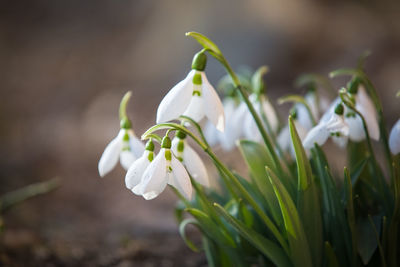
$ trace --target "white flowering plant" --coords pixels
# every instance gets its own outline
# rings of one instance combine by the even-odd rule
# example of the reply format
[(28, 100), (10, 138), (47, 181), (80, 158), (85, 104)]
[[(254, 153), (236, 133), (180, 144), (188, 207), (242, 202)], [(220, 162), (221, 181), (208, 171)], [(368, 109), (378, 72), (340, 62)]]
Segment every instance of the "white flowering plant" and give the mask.
[[(382, 106), (375, 88), (363, 70), (364, 55), (360, 59), (357, 68), (336, 70), (329, 77), (346, 76), (350, 78), (331, 103), (317, 89), (330, 86), (327, 79), (315, 74), (302, 76), (297, 83), (310, 89), (305, 96), (291, 95), (280, 98), (279, 103), (293, 103), (287, 125), (282, 125), (274, 107), (265, 93), (264, 74), (269, 70), (263, 66), (253, 74), (246, 72), (239, 74), (235, 73), (216, 44), (202, 34), (190, 32), (186, 35), (192, 37), (204, 48), (194, 56), (191, 70), (185, 79), (173, 87), (163, 99), (157, 110), (157, 124), (148, 129), (140, 138), (148, 143), (142, 144), (134, 133), (125, 109), (131, 95), (127, 93), (121, 101), (120, 110), (121, 129), (118, 135), (106, 148), (99, 162), (99, 174), (104, 177), (117, 163), (119, 158), (123, 167), (127, 169), (125, 180), (127, 189), (149, 200), (157, 197), (168, 185), (180, 199), (175, 211), (179, 226), (179, 231), (187, 245), (194, 251), (204, 250), (209, 266), (398, 266), (400, 205), (400, 119), (388, 134), (384, 120)], [(212, 151), (218, 144), (223, 150), (232, 151), (236, 146), (248, 167), (249, 178), (244, 178), (230, 168)], [(227, 76), (220, 81), (226, 97), (221, 101), (215, 89), (208, 81), (205, 72), (208, 54), (218, 60), (227, 71)], [(322, 147), (329, 138), (343, 150), (341, 157), (347, 154), (348, 161), (342, 175), (328, 164), (335, 160), (334, 156), (326, 155)], [(219, 172), (219, 177), (210, 177), (206, 164), (188, 141), (189, 139), (209, 157)], [(202, 238), (201, 249), (186, 236), (185, 228), (192, 224), (200, 230)], [(220, 183), (220, 188), (209, 187), (213, 179)], [(155, 148), (158, 143), (160, 148), (157, 154)]]

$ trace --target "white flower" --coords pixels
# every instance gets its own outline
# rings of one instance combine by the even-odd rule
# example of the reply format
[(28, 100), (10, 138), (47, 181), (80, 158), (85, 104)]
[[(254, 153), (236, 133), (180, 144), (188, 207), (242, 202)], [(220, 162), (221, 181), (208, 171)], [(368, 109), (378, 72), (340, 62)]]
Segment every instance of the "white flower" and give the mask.
[(334, 142), (343, 148), (347, 143), (347, 138), (349, 134), (349, 127), (345, 121), (343, 117), (344, 108), (342, 104), (336, 106), (334, 113), (330, 113), (330, 117), (324, 116), (318, 124), (309, 131), (303, 142), (304, 148), (309, 149), (313, 148), (314, 144), (323, 145), (327, 141), (328, 137), (332, 137)]
[[(374, 105), (363, 86), (360, 84), (357, 91), (354, 95), (355, 105), (355, 109), (361, 113), (365, 120), (370, 138), (375, 140), (379, 140), (380, 134), (378, 120), (376, 110)], [(354, 111), (344, 105), (344, 115), (346, 124), (349, 126), (349, 131), (348, 138), (352, 141), (359, 142), (365, 139), (366, 137), (361, 117), (357, 115)], [(331, 116), (337, 104), (341, 102), (340, 97), (337, 97), (332, 103), (324, 115), (322, 116), (321, 121), (327, 121)], [(343, 138), (337, 141), (343, 142)]]
[(389, 136), (389, 146), (390, 150), (393, 155), (396, 155), (400, 153), (400, 118), (395, 124), (392, 129)]
[[(276, 112), (269, 100), (263, 95), (258, 96), (252, 93), (249, 97), (250, 102), (252, 103), (257, 113), (260, 117), (263, 122), (264, 127), (266, 128), (269, 133), (271, 129), (274, 134), (278, 130), (279, 122)], [(241, 126), (243, 130), (243, 135), (248, 139), (257, 141), (261, 141), (262, 138), (254, 119), (247, 106), (243, 101), (237, 110), (234, 115), (237, 124)], [(265, 120), (267, 120), (270, 128), (266, 126)]]
[(170, 149), (171, 147), (171, 142), (168, 137), (164, 137), (162, 144), (162, 147), (159, 153), (149, 165), (144, 172), (140, 183), (134, 187), (133, 191), (138, 194), (143, 196), (147, 201), (156, 197), (165, 189), (167, 184), (174, 186), (182, 195), (188, 199), (191, 199), (192, 195), (192, 187), (188, 173), (183, 165), (173, 154)]
[[(305, 96), (304, 98), (306, 102), (310, 109), (312, 115), (315, 120), (318, 120), (320, 116), (321, 112), (323, 112), (327, 110), (329, 106), (329, 103), (325, 97), (321, 97), (321, 95), (318, 99), (315, 91), (309, 91)], [(313, 121), (307, 109), (303, 104), (299, 103), (298, 102), (295, 106), (295, 107), (297, 114), (297, 119), (300, 125), (301, 124), (306, 130), (310, 130), (313, 126)]]
[(150, 164), (152, 161), (154, 157), (154, 144), (151, 139), (146, 145), (146, 148), (142, 156), (135, 160), (128, 170), (126, 175), (125, 177), (125, 181), (126, 187), (136, 194), (139, 194), (137, 186), (142, 180), (143, 175), (146, 169)]
[(99, 173), (102, 178), (113, 169), (117, 163), (119, 158), (122, 166), (127, 170), (136, 158), (140, 157), (143, 153), (144, 149), (144, 145), (135, 135), (132, 129), (121, 129), (118, 134), (106, 147), (99, 161), (98, 168)]
[(243, 127), (241, 123), (235, 115), (238, 106), (236, 102), (233, 98), (229, 97), (223, 100), (223, 104), (226, 121), (225, 130), (222, 132), (218, 131), (212, 123), (208, 121), (205, 126), (204, 134), (209, 144), (212, 146), (220, 144), (223, 150), (228, 151), (232, 150), (235, 146), (235, 142), (241, 137), (242, 133), (242, 127)]
[(183, 163), (187, 170), (190, 175), (199, 183), (203, 185), (208, 187), (210, 185), (208, 176), (206, 168), (203, 162), (200, 157), (190, 146), (185, 139), (186, 135), (178, 130), (176, 137), (173, 140), (171, 149), (176, 157)]
[(173, 87), (163, 99), (160, 104), (157, 111), (157, 123), (167, 122), (178, 118), (179, 116), (184, 115), (189, 117), (196, 121), (200, 121), (203, 117), (207, 117), (216, 127), (220, 131), (224, 131), (225, 122), (223, 106), (218, 95), (212, 85), (208, 81), (204, 72), (192, 69), (185, 79)]

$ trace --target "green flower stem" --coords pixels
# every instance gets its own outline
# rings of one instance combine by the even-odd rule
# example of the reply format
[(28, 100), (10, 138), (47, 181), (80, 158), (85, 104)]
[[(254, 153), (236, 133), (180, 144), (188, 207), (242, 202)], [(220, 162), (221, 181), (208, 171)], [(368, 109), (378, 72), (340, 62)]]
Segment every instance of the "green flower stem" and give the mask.
[(391, 201), (389, 198), (390, 196), (388, 191), (384, 184), (385, 182), (383, 175), (379, 170), (379, 166), (374, 153), (372, 146), (370, 137), (365, 119), (361, 113), (351, 105), (348, 101), (343, 98), (342, 97), (343, 102), (361, 118), (363, 125), (364, 132), (365, 132), (368, 149), (370, 153), (370, 157), (372, 158), (374, 174), (374, 177), (380, 192), (381, 197), (385, 205), (384, 205), (387, 211), (387, 214), (390, 214)]
[(283, 237), (277, 228), (268, 216), (263, 210), (261, 206), (256, 202), (239, 181), (234, 175), (218, 158), (212, 151), (210, 147), (208, 146), (201, 140), (190, 131), (184, 127), (178, 124), (174, 123), (163, 123), (154, 126), (149, 129), (142, 135), (142, 139), (147, 139), (148, 134), (150, 134), (155, 131), (163, 129), (169, 129), (173, 128), (185, 132), (189, 136), (210, 156), (217, 168), (221, 170), (227, 177), (237, 189), (244, 198), (249, 203), (264, 222), (281, 245), (289, 256), (289, 250), (288, 245)]
[(181, 114), (180, 119), (182, 119), (182, 121), (186, 121), (190, 123), (196, 128), (200, 135), (200, 136), (205, 144), (208, 146), (209, 146), (209, 145), (200, 126), (198, 123), (189, 117), (182, 115)]

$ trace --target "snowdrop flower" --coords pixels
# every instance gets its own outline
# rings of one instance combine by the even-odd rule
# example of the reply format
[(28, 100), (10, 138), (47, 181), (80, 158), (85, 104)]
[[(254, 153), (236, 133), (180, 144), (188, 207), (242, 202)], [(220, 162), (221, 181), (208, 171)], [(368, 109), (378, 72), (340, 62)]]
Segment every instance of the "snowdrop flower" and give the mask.
[[(309, 107), (314, 120), (318, 120), (320, 116), (320, 112), (322, 111), (323, 112), (327, 110), (329, 106), (329, 103), (326, 98), (322, 97), (317, 97), (317, 92), (316, 94), (315, 90), (309, 90), (311, 91), (307, 92), (304, 98), (306, 102)], [(297, 119), (299, 123), (300, 124), (307, 130), (309, 130), (314, 126), (312, 118), (311, 119), (310, 114), (307, 109), (303, 104), (299, 103), (298, 102), (295, 106), (295, 107), (297, 111)]]
[[(264, 126), (269, 132), (271, 129), (274, 134), (278, 130), (279, 122), (276, 112), (269, 100), (262, 94), (258, 96), (255, 94), (251, 94), (249, 97), (250, 102), (252, 103), (257, 113), (262, 119), (265, 114), (265, 119), (267, 120), (270, 127), (266, 127), (264, 119)], [(243, 132), (244, 136), (248, 139), (257, 141), (261, 141), (261, 135), (255, 122), (254, 119), (248, 109), (247, 105), (243, 101), (234, 115), (237, 124), (242, 125)]]
[(225, 122), (223, 106), (219, 97), (212, 85), (208, 81), (204, 71), (206, 65), (207, 57), (203, 52), (199, 52), (194, 57), (192, 65), (192, 69), (184, 80), (180, 82), (171, 89), (161, 102), (157, 111), (157, 123), (167, 122), (178, 118), (179, 116), (184, 115), (189, 117), (196, 121), (200, 121), (203, 117), (207, 117), (216, 127), (220, 131), (224, 131)]
[(98, 170), (101, 177), (103, 177), (113, 169), (119, 160), (124, 169), (128, 170), (130, 166), (136, 159), (142, 155), (144, 150), (144, 146), (142, 142), (137, 138), (133, 131), (131, 127), (131, 123), (128, 118), (123, 118), (121, 121), (121, 128), (118, 134), (106, 147), (99, 161), (98, 166)]
[(335, 108), (334, 112), (330, 114), (330, 117), (326, 116), (319, 122), (319, 124), (312, 128), (305, 138), (303, 142), (304, 148), (309, 149), (313, 148), (314, 144), (323, 145), (327, 141), (328, 137), (332, 137), (334, 142), (338, 144), (340, 147), (344, 147), (347, 143), (347, 137), (349, 134), (349, 127), (343, 118), (344, 110), (343, 104), (339, 103)]
[(389, 146), (390, 150), (393, 155), (396, 155), (400, 153), (400, 118), (395, 124), (392, 129), (389, 136)]
[(242, 133), (242, 124), (235, 116), (238, 106), (234, 98), (228, 97), (223, 100), (223, 104), (226, 121), (225, 129), (224, 132), (219, 132), (216, 128), (212, 123), (208, 121), (205, 126), (204, 134), (209, 144), (212, 146), (220, 144), (223, 150), (228, 151), (232, 150), (236, 144), (235, 142), (241, 137)]
[(152, 140), (151, 139), (147, 142), (145, 150), (142, 156), (135, 160), (128, 170), (126, 175), (125, 180), (126, 187), (136, 194), (139, 194), (137, 185), (142, 181), (142, 178), (145, 171), (150, 164), (153, 160), (154, 156), (154, 144)]
[[(370, 138), (375, 140), (379, 140), (380, 133), (377, 115), (375, 107), (372, 101), (368, 95), (365, 89), (361, 84), (359, 86), (357, 83), (358, 88), (354, 86), (349, 89), (349, 93), (353, 95), (355, 100), (355, 109), (361, 113), (365, 120)], [(355, 113), (351, 110), (347, 109), (346, 108), (345, 119), (350, 128), (349, 135), (350, 140), (357, 142), (364, 140), (366, 137), (365, 132), (363, 126), (362, 119)]]
[[(291, 155), (295, 158), (295, 153), (291, 138), (289, 125), (286, 125), (280, 132), (277, 138), (277, 142), (282, 150), (285, 151), (290, 151)], [(301, 140), (304, 140), (307, 134), (307, 130), (302, 126), (298, 120), (297, 109), (296, 105), (295, 108), (291, 113), (297, 132)]]
[(162, 142), (161, 149), (158, 154), (147, 167), (144, 172), (140, 183), (134, 187), (134, 193), (141, 195), (147, 200), (153, 199), (159, 195), (165, 188), (167, 184), (174, 186), (182, 195), (188, 199), (191, 199), (192, 195), (192, 187), (188, 173), (183, 165), (173, 154), (171, 150), (171, 141), (169, 137), (165, 136)]
[(209, 187), (209, 179), (206, 168), (203, 162), (199, 156), (186, 141), (186, 134), (181, 131), (177, 131), (176, 136), (172, 141), (172, 147), (171, 149), (176, 157), (183, 163), (187, 170), (190, 175), (199, 183), (205, 186)]

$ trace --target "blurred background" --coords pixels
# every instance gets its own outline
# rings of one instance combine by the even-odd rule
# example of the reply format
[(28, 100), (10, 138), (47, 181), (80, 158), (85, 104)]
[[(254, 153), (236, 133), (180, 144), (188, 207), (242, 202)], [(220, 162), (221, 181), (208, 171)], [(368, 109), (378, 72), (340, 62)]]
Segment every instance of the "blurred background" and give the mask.
[[(201, 47), (183, 34), (188, 31), (198, 31), (208, 36), (217, 43), (234, 68), (246, 65), (254, 69), (266, 63), (272, 69), (266, 78), (269, 96), (274, 99), (290, 92), (301, 93), (293, 88), (293, 82), (299, 74), (307, 72), (326, 74), (339, 67), (353, 67), (364, 50), (369, 49), (373, 52), (366, 62), (366, 69), (383, 100), (387, 122), (390, 128), (399, 117), (399, 100), (393, 97), (400, 88), (400, 1), (341, 1), (283, 0), (166, 1), (79, 0), (61, 1), (48, 0), (28, 1), (10, 1), (0, 1), (0, 195), (28, 184), (46, 180), (57, 176), (61, 178), (61, 187), (55, 191), (20, 204), (3, 216), (5, 229), (0, 239), (0, 265), (11, 266), (206, 266), (205, 255), (191, 252), (180, 238), (173, 214), (176, 199), (168, 189), (154, 201), (146, 201), (130, 193), (124, 186), (124, 170), (119, 166), (102, 180), (98, 175), (97, 163), (106, 145), (119, 131), (118, 108), (120, 99), (127, 90), (134, 92), (128, 109), (136, 134), (140, 135), (155, 122), (155, 113), (159, 102), (172, 86), (187, 75), (193, 56)], [(224, 73), (224, 69), (213, 59), (209, 59), (207, 75), (214, 85)], [(347, 81), (338, 79), (333, 82), (338, 88)]]

